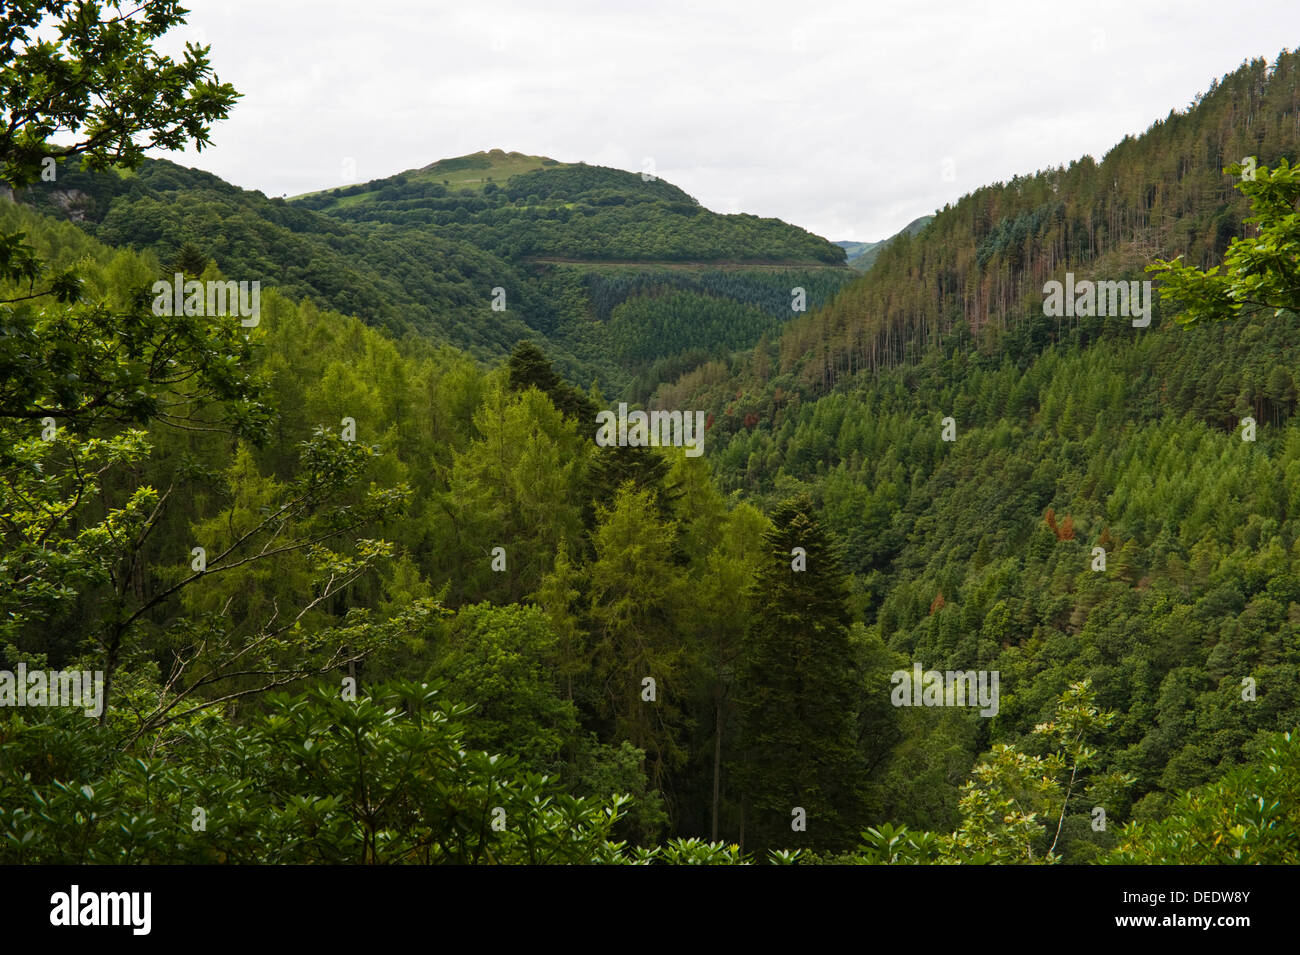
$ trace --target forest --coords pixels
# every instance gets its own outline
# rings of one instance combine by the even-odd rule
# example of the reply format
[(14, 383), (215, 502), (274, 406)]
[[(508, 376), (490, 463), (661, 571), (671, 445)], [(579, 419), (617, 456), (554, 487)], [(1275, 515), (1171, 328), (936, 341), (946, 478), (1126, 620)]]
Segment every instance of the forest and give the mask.
[[(416, 175), (284, 203), (142, 154), (208, 138), (239, 96), (216, 79), (201, 47), (141, 66), (178, 11), (71, 25), (121, 86), (91, 91), (39, 44), (0, 69), (0, 89), (31, 106), (89, 115), (102, 95), (118, 102), (76, 146), (52, 143), (38, 119), (0, 142), (0, 356), (0, 669), (102, 673), (103, 712), (0, 701), (0, 864), (294, 864), (1295, 864), (1300, 845), (1300, 435), (1296, 422), (1300, 245), (1296, 55), (1244, 64), (1189, 107), (1095, 160), (980, 189), (885, 246), (867, 273), (842, 269), (843, 249), (775, 220), (713, 215), (671, 184), (582, 164), (534, 170), (456, 198)], [(1088, 276), (1158, 279), (1161, 293), (1150, 328), (1099, 317), (1046, 318), (1036, 288), (1068, 267)], [(707, 412), (705, 449), (597, 446), (595, 414), (620, 402)], [(194, 281), (261, 280), (260, 321), (157, 312), (148, 289), (177, 272)], [(997, 708), (896, 705), (894, 683), (913, 669), (1000, 674)], [(25, 0), (0, 15), (13, 31), (44, 6)], [(493, 288), (506, 285), (520, 315), (490, 310)], [(533, 254), (594, 260), (537, 266)]]
[[(428, 174), (406, 173), (384, 180), (289, 201), (233, 186), (210, 174), (147, 158), (137, 168), (94, 171), (54, 156), (54, 176), (25, 184), (19, 194), (25, 204), (78, 226), (107, 245), (153, 252), (164, 266), (199, 274), (212, 261), (228, 276), (253, 276), (293, 298), (356, 317), (395, 336), (452, 345), (483, 361), (503, 361), (520, 342), (535, 341), (574, 382), (621, 391), (636, 381), (644, 394), (663, 381), (653, 359), (669, 359), (668, 371), (676, 374), (756, 343), (764, 332), (825, 303), (852, 277), (839, 247), (778, 220), (710, 213), (674, 185), (605, 167), (548, 165), (476, 191), (465, 186), (453, 193), (429, 175), (454, 174), (463, 162), (445, 159)], [(624, 302), (669, 333), (655, 344), (653, 356), (628, 353), (627, 333), (607, 325), (609, 310)], [(682, 288), (695, 294), (690, 305), (665, 307), (664, 296)], [(735, 305), (762, 307), (769, 319)], [(510, 190), (527, 187), (529, 194), (512, 198)]]

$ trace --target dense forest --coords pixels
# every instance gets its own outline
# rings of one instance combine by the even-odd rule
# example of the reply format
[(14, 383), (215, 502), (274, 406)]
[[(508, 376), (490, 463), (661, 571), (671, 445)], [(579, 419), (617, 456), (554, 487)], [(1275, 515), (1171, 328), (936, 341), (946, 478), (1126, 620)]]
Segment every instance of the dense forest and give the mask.
[[(1300, 392), (1296, 58), (1246, 63), (1196, 102), (1103, 158), (981, 189), (885, 246), (870, 271), (855, 277), (834, 245), (773, 220), (713, 215), (670, 184), (600, 167), (552, 163), (489, 183), (486, 160), (470, 159), (285, 203), (164, 162), (143, 160), (141, 133), (163, 148), (205, 136), (236, 102), (199, 50), (131, 72), (177, 14), (74, 25), (125, 85), (101, 132), (74, 147), (47, 142), (38, 124), (0, 140), (0, 172), (13, 191), (0, 216), (0, 671), (102, 673), (97, 709), (0, 704), (0, 863), (1295, 863), (1300, 840)], [(1067, 268), (1102, 278), (1155, 277), (1163, 287), (1153, 323), (1044, 316), (1041, 285)], [(597, 443), (596, 414), (621, 402), (707, 414), (702, 457), (673, 446)], [(257, 321), (158, 306), (153, 287), (178, 272), (187, 282), (263, 281)], [(898, 678), (914, 669), (999, 674), (991, 707), (899, 704)], [(40, 111), (48, 93), (19, 81), (34, 70), (70, 98), (91, 95), (38, 46), (0, 73), (0, 87)], [(493, 287), (520, 304), (492, 312)], [(453, 195), (453, 175), (482, 178)]]
[(1041, 310), (1044, 282), (1068, 270), (1113, 280), (1142, 278), (1145, 266), (1160, 256), (1183, 255), (1187, 263), (1207, 268), (1219, 262), (1232, 239), (1244, 236), (1247, 204), (1223, 169), (1250, 156), (1267, 163), (1297, 160), (1300, 57), (1285, 50), (1270, 64), (1260, 57), (1217, 81), (1184, 112), (1172, 111), (1139, 137), (1127, 137), (1098, 162), (1087, 155), (1069, 165), (979, 188), (942, 211), (918, 236), (902, 236), (880, 252), (869, 281), (860, 282), (828, 308), (800, 318), (782, 339), (781, 370), (798, 372), (800, 382), (824, 390), (843, 376), (917, 360), (955, 334), (968, 336), (973, 344), (988, 350), (1021, 317)]
[(453, 191), (433, 176), (408, 173), (358, 186), (302, 198), (301, 204), (347, 221), (378, 224), (439, 226), (438, 233), (489, 249), (510, 261), (534, 254), (592, 260), (726, 261), (843, 264), (845, 253), (830, 242), (785, 223), (744, 214), (724, 216), (706, 210), (682, 190), (656, 177), (603, 167), (552, 163), (546, 167), (513, 176), (500, 185), (489, 181), (477, 192), (467, 186)]
[[(585, 387), (599, 381), (608, 391), (646, 394), (658, 383), (750, 345), (785, 321), (825, 303), (850, 277), (841, 248), (778, 220), (710, 213), (670, 183), (618, 170), (537, 159), (533, 170), (496, 182), (448, 188), (441, 177), (529, 167), (528, 157), (498, 152), (443, 161), (423, 170), (288, 202), (231, 185), (208, 173), (150, 158), (134, 169), (94, 172), (57, 158), (55, 175), (27, 184), (20, 192), (22, 202), (78, 226), (106, 244), (154, 253), (164, 266), (201, 274), (210, 261), (228, 278), (256, 279), (295, 299), (307, 298), (319, 307), (353, 315), (394, 335), (452, 345), (483, 361), (503, 361), (518, 343), (531, 340), (543, 347), (562, 372)], [(627, 331), (608, 325), (609, 310), (625, 301), (637, 315), (650, 315), (662, 332), (651, 356), (629, 353)], [(662, 299), (679, 288), (695, 295), (688, 306)], [(770, 321), (736, 305), (762, 307)]]

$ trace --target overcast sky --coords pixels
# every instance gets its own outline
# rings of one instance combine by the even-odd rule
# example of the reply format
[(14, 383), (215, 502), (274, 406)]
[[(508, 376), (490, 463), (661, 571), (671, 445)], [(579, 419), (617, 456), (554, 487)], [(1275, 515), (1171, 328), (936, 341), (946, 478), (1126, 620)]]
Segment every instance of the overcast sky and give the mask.
[(973, 0), (814, 2), (594, 2), (530, 0), (187, 0), (189, 25), (169, 36), (208, 43), (218, 76), (245, 94), (203, 152), (168, 155), (246, 188), (288, 195), (386, 176), (445, 158), (494, 147), (639, 171), (648, 168), (716, 211), (776, 216), (834, 240), (878, 240), (981, 185), (1092, 155), (1098, 159), (1127, 133), (1139, 133), (1246, 60), (1300, 45), (1300, 4), (1295, 0), (980, 2)]

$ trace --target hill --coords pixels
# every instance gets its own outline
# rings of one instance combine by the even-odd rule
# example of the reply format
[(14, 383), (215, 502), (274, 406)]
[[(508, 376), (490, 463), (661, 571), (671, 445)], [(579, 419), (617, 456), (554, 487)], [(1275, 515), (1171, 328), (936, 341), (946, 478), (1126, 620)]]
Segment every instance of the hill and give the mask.
[[(396, 176), (288, 201), (233, 186), (208, 173), (151, 160), (131, 175), (98, 174), (60, 166), (56, 182), (34, 185), (18, 198), (53, 216), (69, 219), (105, 243), (152, 251), (167, 265), (214, 263), (226, 276), (258, 279), (286, 295), (361, 318), (372, 325), (464, 349), (484, 360), (500, 360), (520, 341), (532, 339), (546, 349), (562, 372), (585, 386), (597, 380), (615, 393), (644, 395), (663, 379), (777, 333), (785, 320), (826, 301), (849, 277), (840, 248), (776, 219), (711, 213), (674, 185), (628, 172), (495, 150), (437, 162)], [(653, 348), (628, 345), (629, 324), (613, 311), (624, 304), (658, 334)]]
[[(1268, 166), (1300, 155), (1300, 56), (1283, 53), (1272, 66), (1258, 59), (1213, 84), (1191, 107), (1120, 143), (1104, 157), (981, 188), (944, 209), (920, 235), (902, 235), (825, 308), (791, 322), (770, 346), (703, 366), (655, 393), (655, 406), (704, 408), (713, 418), (711, 463), (722, 488), (773, 507), (793, 493), (807, 493), (845, 548), (856, 617), (899, 658), (939, 669), (996, 669), (1011, 689), (996, 719), (909, 732), (907, 774), (885, 788), (910, 794), (897, 818), (928, 828), (955, 825), (950, 796), (928, 802), (923, 777), (939, 787), (954, 750), (960, 766), (994, 743), (1033, 746), (1035, 724), (1051, 716), (1050, 696), (1083, 679), (1119, 717), (1114, 730), (1098, 737), (1097, 777), (1133, 778), (1123, 796), (1103, 802), (1109, 819), (1161, 819), (1179, 794), (1253, 758), (1267, 734), (1300, 722), (1295, 674), (1300, 673), (1300, 503), (1294, 493), (1300, 443), (1295, 367), (1300, 355), (1300, 316), (1286, 311), (1234, 323), (1185, 328), (1158, 302), (1149, 328), (1106, 317), (1049, 318), (1043, 314), (1043, 283), (1071, 269), (1080, 277), (1141, 280), (1146, 262), (1176, 255), (1204, 266), (1217, 265), (1230, 239), (1247, 233), (1248, 206), (1222, 167), (1247, 155)], [(1080, 815), (1065, 818), (1066, 857), (1084, 861), (1110, 842)], [(1267, 706), (1250, 706), (1241, 689), (1246, 679), (1270, 688)], [(1243, 441), (1246, 418), (1258, 423), (1259, 437)]]
[[(450, 190), (480, 192), (490, 183), (503, 183), (514, 176), (548, 167), (559, 168), (567, 165), (552, 159), (493, 149), (454, 158), (439, 160), (419, 169), (402, 174), (403, 182), (438, 184)], [(293, 197), (290, 201), (318, 198), (324, 196), (338, 200), (340, 205), (368, 202), (376, 198), (376, 192), (366, 188), (366, 183), (339, 189), (322, 190)]]
[(1099, 161), (1087, 155), (1065, 165), (982, 187), (939, 212), (924, 232), (892, 241), (866, 276), (845, 289), (831, 307), (791, 322), (781, 342), (781, 368), (821, 391), (844, 376), (889, 367), (917, 356), (951, 337), (989, 350), (1002, 332), (1042, 310), (1043, 283), (1071, 271), (1081, 279), (1135, 280), (1143, 278), (1143, 267), (1156, 258), (1183, 255), (1188, 263), (1203, 266), (1218, 262), (1232, 237), (1245, 235), (1246, 203), (1223, 168), (1249, 155), (1265, 162), (1295, 158), (1300, 144), (1295, 123), (1300, 95), (1291, 85), (1297, 62), (1295, 54), (1283, 53), (1271, 67), (1261, 58), (1218, 80), (1184, 112), (1172, 112), (1139, 136), (1127, 136)]
[[(775, 219), (712, 213), (680, 189), (663, 180), (611, 168), (509, 154), (478, 153), (368, 183), (301, 198), (295, 203), (348, 222), (436, 229), (440, 235), (468, 240), (513, 262), (527, 256), (561, 257), (582, 260), (779, 262), (791, 265), (844, 264), (844, 253), (828, 241)], [(505, 161), (513, 155), (520, 166), (536, 165), (498, 182), (486, 180), (490, 170), (509, 171)], [(458, 187), (450, 172), (445, 178), (437, 169), (475, 172), (478, 188)]]

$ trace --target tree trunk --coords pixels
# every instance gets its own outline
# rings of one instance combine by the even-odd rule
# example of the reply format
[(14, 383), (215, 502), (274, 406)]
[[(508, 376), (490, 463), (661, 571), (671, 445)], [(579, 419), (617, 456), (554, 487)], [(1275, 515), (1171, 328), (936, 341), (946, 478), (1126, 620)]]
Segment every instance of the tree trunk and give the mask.
[(738, 842), (739, 852), (743, 857), (745, 841), (745, 821), (747, 802), (747, 794), (743, 794), (741, 800), (739, 832), (739, 838)]
[(720, 688), (715, 688), (715, 741), (713, 775), (711, 841), (716, 842), (718, 838), (718, 828), (721, 752), (721, 744), (723, 724), (722, 713), (722, 696)]

